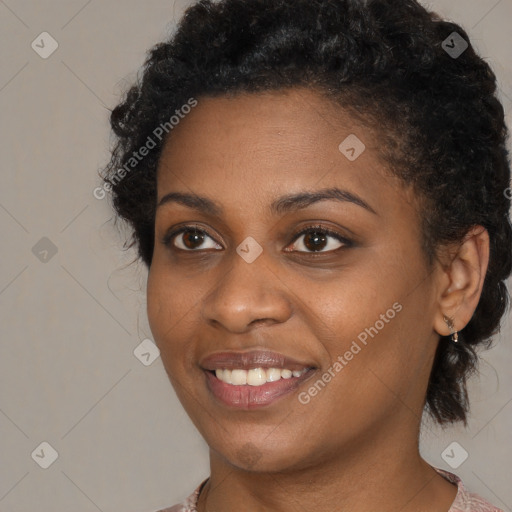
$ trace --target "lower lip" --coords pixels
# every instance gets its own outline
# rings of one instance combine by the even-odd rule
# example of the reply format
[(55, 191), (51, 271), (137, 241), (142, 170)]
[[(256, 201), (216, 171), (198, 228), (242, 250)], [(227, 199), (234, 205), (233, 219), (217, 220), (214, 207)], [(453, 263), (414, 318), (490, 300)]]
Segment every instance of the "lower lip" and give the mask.
[(268, 382), (260, 386), (242, 385), (232, 385), (222, 381), (209, 371), (205, 371), (208, 389), (217, 399), (225, 405), (240, 409), (252, 409), (266, 406), (291, 393), (310, 377), (314, 371), (313, 367), (299, 377), (292, 377), (288, 379), (281, 378), (277, 381), (273, 382)]

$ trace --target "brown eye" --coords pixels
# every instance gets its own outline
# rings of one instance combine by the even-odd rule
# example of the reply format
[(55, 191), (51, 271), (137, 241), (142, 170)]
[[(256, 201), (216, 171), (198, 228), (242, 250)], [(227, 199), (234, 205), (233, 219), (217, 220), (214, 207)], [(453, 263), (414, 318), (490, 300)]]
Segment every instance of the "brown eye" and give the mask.
[(326, 246), (328, 237), (324, 233), (318, 232), (311, 232), (303, 236), (305, 237), (303, 241), (304, 245), (308, 249), (312, 251), (322, 250)]
[(205, 238), (203, 233), (193, 230), (195, 231), (191, 231), (183, 232), (183, 238), (182, 236), (183, 244), (189, 249), (195, 249), (203, 243)]
[[(215, 242), (206, 232), (192, 226), (184, 226), (170, 233), (164, 237), (163, 242), (166, 246), (179, 249), (190, 252), (196, 251), (199, 249), (222, 249), (222, 247)], [(211, 240), (210, 245), (204, 245), (209, 238)]]
[(348, 240), (339, 234), (335, 232), (320, 226), (316, 227), (309, 227), (301, 231), (294, 240), (295, 251), (300, 252), (329, 252), (334, 251), (344, 246), (350, 247), (352, 244), (350, 240)]

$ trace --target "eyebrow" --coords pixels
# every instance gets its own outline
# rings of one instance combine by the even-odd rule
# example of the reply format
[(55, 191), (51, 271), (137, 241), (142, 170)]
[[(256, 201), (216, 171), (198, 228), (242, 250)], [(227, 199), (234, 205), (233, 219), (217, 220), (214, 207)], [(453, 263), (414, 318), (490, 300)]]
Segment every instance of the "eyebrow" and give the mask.
[[(333, 200), (351, 203), (361, 207), (376, 215), (378, 215), (373, 208), (360, 197), (348, 191), (333, 187), (311, 192), (306, 191), (298, 193), (283, 196), (274, 201), (270, 206), (270, 210), (274, 215), (278, 215), (306, 208), (315, 203), (326, 200)], [(174, 202), (195, 210), (214, 216), (221, 216), (224, 210), (218, 203), (206, 197), (191, 193), (172, 192), (163, 196), (159, 202), (157, 208), (169, 203)]]

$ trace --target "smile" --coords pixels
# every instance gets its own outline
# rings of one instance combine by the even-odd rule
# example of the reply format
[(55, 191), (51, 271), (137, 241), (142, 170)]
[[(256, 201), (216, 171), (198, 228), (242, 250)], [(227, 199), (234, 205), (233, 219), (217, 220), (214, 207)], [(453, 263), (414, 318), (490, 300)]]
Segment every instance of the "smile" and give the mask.
[(257, 386), (261, 386), (269, 382), (274, 382), (283, 379), (289, 379), (293, 377), (300, 377), (309, 369), (296, 370), (273, 368), (260, 368), (262, 367), (248, 370), (242, 369), (216, 369), (215, 374), (217, 378), (225, 383), (236, 386), (244, 385)]
[[(215, 371), (204, 370), (207, 388), (217, 404), (233, 409), (250, 410), (272, 405), (281, 399), (292, 394), (304, 381), (309, 379), (315, 372), (317, 368), (306, 368), (292, 371), (288, 369), (268, 368), (255, 368), (250, 370), (237, 369), (231, 370), (219, 369)], [(224, 379), (232, 381), (227, 383)], [(216, 377), (217, 372), (221, 377)]]

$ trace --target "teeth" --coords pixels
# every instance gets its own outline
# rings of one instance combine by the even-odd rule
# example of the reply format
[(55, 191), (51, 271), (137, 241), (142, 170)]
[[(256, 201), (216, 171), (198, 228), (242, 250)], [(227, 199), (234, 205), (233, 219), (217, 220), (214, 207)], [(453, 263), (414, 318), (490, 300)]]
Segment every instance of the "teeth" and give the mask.
[(288, 379), (292, 377), (292, 371), (291, 371), (287, 369), (283, 369), (281, 372), (281, 377), (285, 379)]
[(293, 377), (301, 377), (307, 370), (307, 368), (297, 371), (292, 371), (288, 369), (270, 368), (255, 368), (250, 370), (238, 369), (231, 370), (227, 369), (219, 369), (215, 370), (215, 374), (218, 379), (226, 383), (234, 385), (243, 385), (260, 386), (268, 382), (274, 382), (282, 378), (285, 379), (289, 379)]
[(243, 385), (247, 384), (247, 374), (248, 372), (242, 369), (235, 369), (231, 371), (231, 378), (232, 384), (237, 385)]
[(273, 382), (279, 380), (281, 377), (281, 370), (277, 368), (270, 368), (266, 370), (266, 381), (269, 382)]
[(247, 384), (254, 386), (259, 386), (266, 383), (266, 371), (262, 368), (257, 368), (255, 369), (250, 369), (247, 373)]
[(220, 379), (227, 383), (232, 384), (231, 375), (231, 370), (226, 369), (224, 370), (223, 371), (223, 375)]

